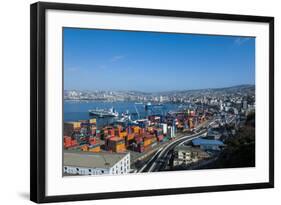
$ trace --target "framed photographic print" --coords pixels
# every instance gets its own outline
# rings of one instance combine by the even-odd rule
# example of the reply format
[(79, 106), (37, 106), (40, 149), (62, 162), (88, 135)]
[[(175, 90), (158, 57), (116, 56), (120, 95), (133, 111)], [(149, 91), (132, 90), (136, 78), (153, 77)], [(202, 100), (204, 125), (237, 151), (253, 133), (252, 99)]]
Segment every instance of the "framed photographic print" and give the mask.
[(274, 188), (274, 17), (221, 14), (165, 10), (40, 2), (31, 5), (31, 184), (31, 200), (38, 203), (49, 202), (102, 199), (218, 191), (269, 188)]

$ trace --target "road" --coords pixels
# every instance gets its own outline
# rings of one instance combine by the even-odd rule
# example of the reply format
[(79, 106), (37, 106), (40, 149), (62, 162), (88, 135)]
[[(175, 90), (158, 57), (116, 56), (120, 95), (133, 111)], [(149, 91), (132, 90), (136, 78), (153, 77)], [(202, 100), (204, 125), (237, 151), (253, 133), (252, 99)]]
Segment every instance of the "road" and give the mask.
[(164, 147), (159, 149), (150, 159), (138, 172), (153, 172), (161, 170), (161, 168), (167, 167), (166, 166), (172, 153), (170, 152), (177, 146), (183, 142), (185, 142), (199, 137), (208, 132), (207, 131), (206, 129), (205, 129), (200, 132), (192, 135), (189, 135), (182, 137), (179, 139), (173, 141)]
[[(173, 150), (176, 146), (181, 145), (196, 138), (198, 138), (203, 135), (208, 133), (207, 132), (207, 128), (200, 127), (200, 129), (198, 128), (194, 130), (195, 134), (185, 136), (175, 140), (170, 143), (164, 147), (160, 148), (143, 166), (138, 172), (156, 172), (164, 169), (167, 165), (172, 155)], [(232, 116), (227, 119), (228, 123), (232, 122), (235, 118), (236, 117)], [(210, 121), (206, 127), (214, 123), (219, 119), (215, 118), (211, 122)]]

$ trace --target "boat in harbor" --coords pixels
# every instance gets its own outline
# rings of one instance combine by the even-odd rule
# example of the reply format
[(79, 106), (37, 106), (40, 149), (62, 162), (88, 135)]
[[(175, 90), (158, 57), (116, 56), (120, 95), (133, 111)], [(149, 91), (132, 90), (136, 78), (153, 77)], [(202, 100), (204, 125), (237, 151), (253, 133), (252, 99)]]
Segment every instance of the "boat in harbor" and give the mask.
[(101, 117), (99, 118), (106, 117), (118, 117), (119, 115), (118, 111), (117, 113), (116, 110), (113, 108), (111, 108), (107, 110), (105, 109), (99, 109), (89, 110), (89, 114), (90, 116)]
[(153, 104), (149, 102), (146, 104), (145, 105), (145, 110), (161, 109), (165, 108), (164, 107), (164, 105), (162, 104)]

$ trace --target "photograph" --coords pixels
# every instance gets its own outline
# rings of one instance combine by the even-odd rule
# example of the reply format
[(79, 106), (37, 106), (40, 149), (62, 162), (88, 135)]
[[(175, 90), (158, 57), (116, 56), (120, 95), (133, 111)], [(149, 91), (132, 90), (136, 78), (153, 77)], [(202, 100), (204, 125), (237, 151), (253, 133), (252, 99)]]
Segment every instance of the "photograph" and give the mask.
[(256, 40), (255, 36), (212, 35), (196, 33), (183, 33), (86, 28), (70, 27), (63, 27), (62, 34), (63, 80), (63, 124), (62, 142), (63, 150), (62, 157), (63, 161), (62, 172), (64, 177), (78, 176), (89, 176), (133, 174), (149, 174), (155, 172), (168, 172), (217, 169), (251, 168), (256, 166), (255, 124), (256, 88), (255, 84)]

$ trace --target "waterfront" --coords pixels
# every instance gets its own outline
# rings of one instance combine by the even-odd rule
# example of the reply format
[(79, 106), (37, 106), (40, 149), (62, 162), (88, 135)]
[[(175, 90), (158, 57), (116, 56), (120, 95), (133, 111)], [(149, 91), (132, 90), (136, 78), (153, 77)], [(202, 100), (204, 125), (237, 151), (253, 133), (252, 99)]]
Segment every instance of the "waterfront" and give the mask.
[[(70, 121), (87, 120), (90, 118), (88, 110), (93, 109), (106, 109), (115, 108), (119, 115), (128, 111), (131, 116), (131, 120), (136, 120), (139, 118), (145, 118), (149, 115), (155, 114), (166, 115), (170, 111), (176, 111), (184, 106), (178, 103), (163, 103), (161, 108), (156, 108), (152, 110), (145, 110), (145, 103), (137, 103), (129, 101), (117, 101), (113, 102), (99, 101), (86, 101), (64, 100), (64, 121)], [(117, 118), (97, 118), (97, 125), (113, 122)], [(189, 107), (190, 105), (186, 103), (185, 107)]]
[[(134, 32), (65, 28), (64, 33), (64, 55), (63, 132), (63, 173), (67, 175), (101, 175), (106, 174), (115, 175), (133, 173), (185, 170), (207, 168), (251, 167), (255, 165), (255, 38), (247, 37), (243, 45), (236, 45), (242, 39), (231, 36), (200, 35), (142, 32)], [(237, 49), (230, 49), (235, 45)]]
[[(136, 172), (151, 172), (198, 169), (211, 167), (215, 168), (228, 167), (253, 167), (255, 162), (252, 152), (255, 141), (254, 130), (254, 95), (252, 95), (252, 87), (246, 88), (248, 92), (241, 92), (240, 87), (227, 93), (228, 88), (219, 91), (209, 90), (208, 97), (200, 95), (182, 95), (167, 97), (163, 96), (153, 97), (152, 102), (146, 101), (123, 101), (115, 100), (111, 101), (85, 100), (83, 93), (78, 100), (64, 100), (64, 146), (66, 158), (64, 165), (64, 173), (85, 175), (112, 174), (122, 174)], [(229, 161), (224, 160), (223, 156), (232, 157), (236, 154), (228, 154), (229, 149), (233, 149), (231, 142), (240, 138), (240, 134), (248, 142), (247, 147), (247, 160), (233, 158)], [(111, 169), (101, 166), (103, 173), (91, 168), (103, 164), (102, 159), (111, 160), (117, 163), (118, 156), (122, 156), (121, 163), (123, 167), (121, 171), (112, 165)], [(72, 155), (87, 161), (79, 165), (73, 164)], [(83, 156), (88, 154), (91, 158), (100, 157), (101, 162), (85, 159)], [(85, 167), (87, 164), (90, 168), (80, 170), (79, 166)], [(235, 149), (243, 149), (239, 142)], [(95, 116), (89, 115), (89, 110), (93, 111)], [(119, 117), (104, 117), (114, 114)], [(186, 154), (184, 159), (182, 153)]]

